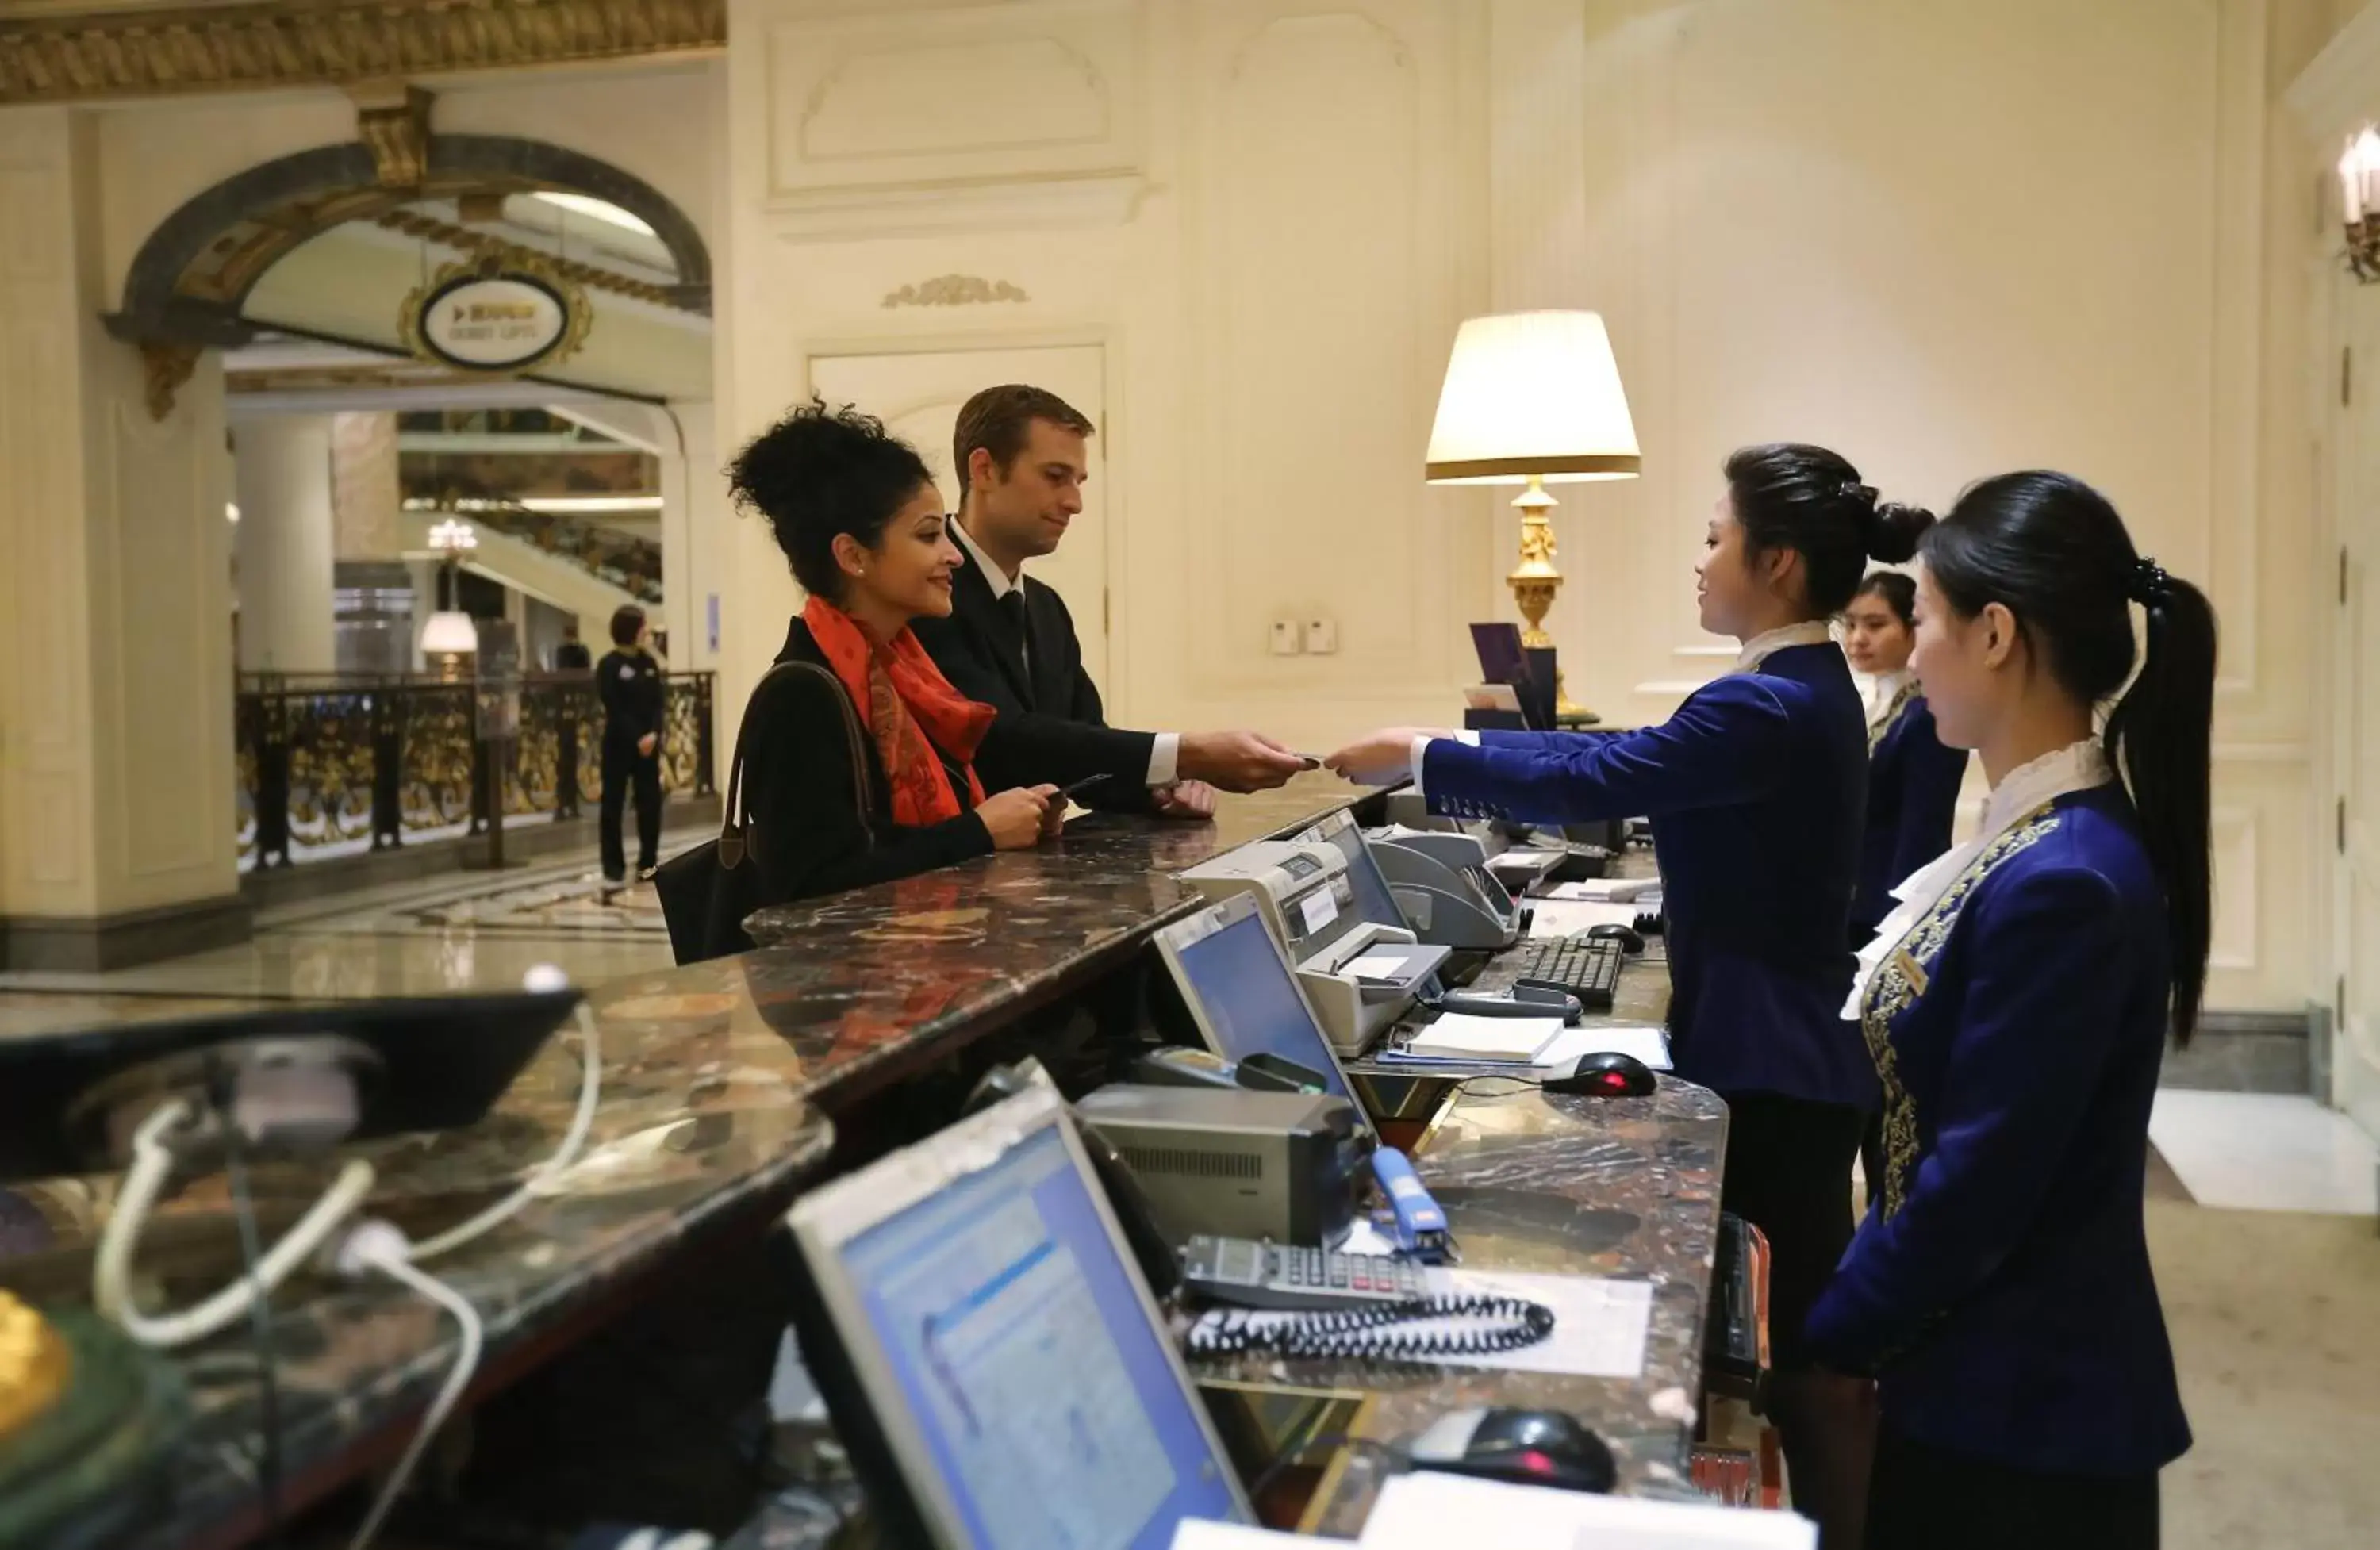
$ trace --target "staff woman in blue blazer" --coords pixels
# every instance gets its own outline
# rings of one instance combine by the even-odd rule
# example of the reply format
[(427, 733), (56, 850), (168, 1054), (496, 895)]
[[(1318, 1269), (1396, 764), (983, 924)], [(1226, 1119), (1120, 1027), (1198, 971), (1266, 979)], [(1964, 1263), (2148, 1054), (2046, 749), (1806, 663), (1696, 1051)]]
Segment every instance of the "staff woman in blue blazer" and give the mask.
[[(1977, 751), (1993, 788), (1980, 835), (1904, 884), (1899, 903), (1861, 959), (1850, 1003), (1882, 1077), (1886, 1161), (1874, 1205), (1805, 1329), (1824, 1361), (1878, 1377), (1881, 1422), (1869, 1509), (1869, 1550), (2071, 1544), (2122, 1550), (2158, 1543), (2157, 1471), (2190, 1446), (2142, 1218), (2148, 1120), (2168, 1029), (2186, 1041), (2199, 1015), (2209, 941), (2209, 758), (2216, 622), (2204, 595), (2140, 556), (2111, 504), (2071, 477), (2036, 472), (1998, 477), (1971, 489), (1921, 546), (1914, 665), (1945, 741)], [(2122, 687), (2136, 660), (2131, 606), (2145, 612), (2145, 654), (2137, 678), (2095, 736), (2095, 711)]]
[(1861, 698), (1828, 624), (1850, 601), (1869, 559), (1906, 561), (1930, 515), (1912, 508), (1882, 505), (1844, 458), (1818, 447), (1780, 443), (1733, 454), (1696, 571), (1702, 626), (1742, 642), (1734, 672), (1695, 691), (1663, 725), (1616, 734), (1380, 732), (1331, 756), (1330, 767), (1357, 781), (1382, 781), (1415, 773), (1434, 812), (1550, 823), (1652, 814), (1663, 884), (1672, 990), (1669, 1021), (1676, 1071), (1724, 1095), (1730, 1112), (1722, 1203), (1762, 1229), (1772, 1248), (1773, 1414), (1787, 1451), (1797, 1506), (1820, 1521), (1831, 1545), (1856, 1545), (1871, 1437), (1867, 1386), (1815, 1370), (1798, 1338), (1803, 1320), (1853, 1232), (1850, 1169), (1878, 1088), (1856, 1030), (1839, 1017), (1853, 964), (1846, 944), (1864, 805), (1868, 753)]
[(1931, 710), (1908, 664), (1914, 643), (1914, 582), (1906, 575), (1886, 571), (1867, 575), (1843, 614), (1845, 653), (1854, 670), (1871, 675), (1875, 682), (1868, 710), (1869, 776), (1859, 877), (1852, 914), (1853, 949), (1865, 945), (1891, 907), (1890, 890), (1950, 848), (1957, 800), (1969, 759), (1967, 749), (1946, 746), (1938, 737)]
[[(1892, 906), (1891, 889), (1950, 849), (1957, 801), (1969, 758), (1967, 749), (1947, 747), (1937, 736), (1931, 712), (1908, 664), (1914, 644), (1914, 582), (1906, 575), (1886, 571), (1866, 576), (1842, 616), (1844, 651), (1852, 667), (1874, 679), (1868, 711), (1869, 778), (1859, 876), (1852, 913), (1852, 949), (1866, 945)], [(1872, 1195), (1882, 1170), (1880, 1114), (1872, 1114), (1861, 1148), (1864, 1176)]]

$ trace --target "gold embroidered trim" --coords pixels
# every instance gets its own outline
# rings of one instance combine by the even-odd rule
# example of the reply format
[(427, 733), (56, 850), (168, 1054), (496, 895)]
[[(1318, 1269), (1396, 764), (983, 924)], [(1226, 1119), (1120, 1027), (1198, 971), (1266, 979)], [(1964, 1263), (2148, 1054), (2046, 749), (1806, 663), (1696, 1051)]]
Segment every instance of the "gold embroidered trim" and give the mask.
[[(1882, 1085), (1884, 1175), (1881, 1184), (1882, 1216), (1889, 1220), (1904, 1205), (1916, 1157), (1918, 1131), (1913, 1101), (1900, 1081), (1890, 1035), (1893, 1021), (1921, 999), (1930, 984), (1931, 966), (1946, 944), (1973, 890), (1999, 865), (2055, 831), (2060, 820), (2052, 805), (2046, 803), (2030, 812), (1978, 855), (1886, 958), (1872, 979), (1862, 1010), (1863, 1033)], [(1871, 1193), (1880, 1181), (1870, 1181)]]
[(1868, 731), (1868, 751), (1872, 756), (1918, 695), (1919, 685), (1915, 679), (1900, 686), (1888, 706), (1883, 716), (1871, 725)]

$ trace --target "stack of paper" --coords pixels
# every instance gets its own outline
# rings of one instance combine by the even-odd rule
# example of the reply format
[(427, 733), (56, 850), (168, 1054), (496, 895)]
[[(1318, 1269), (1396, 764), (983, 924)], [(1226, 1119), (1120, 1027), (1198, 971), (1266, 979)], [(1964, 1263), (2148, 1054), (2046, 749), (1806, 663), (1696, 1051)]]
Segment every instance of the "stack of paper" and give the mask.
[(1525, 901), (1532, 911), (1530, 938), (1567, 937), (1600, 925), (1632, 926), (1640, 911), (1636, 903), (1547, 898), (1535, 898)]
[(1791, 1512), (1745, 1510), (1705, 1504), (1601, 1496), (1539, 1486), (1512, 1484), (1420, 1471), (1386, 1481), (1358, 1542), (1363, 1550), (1443, 1550), (1448, 1544), (1492, 1544), (1499, 1550), (1815, 1550), (1816, 1525)]
[(1409, 1055), (1429, 1059), (1524, 1063), (1535, 1061), (1564, 1031), (1560, 1017), (1501, 1017), (1447, 1012), (1414, 1035), (1403, 1047)]
[(1661, 883), (1658, 878), (1607, 878), (1556, 883), (1544, 890), (1539, 897), (1575, 902), (1633, 902), (1660, 890)]

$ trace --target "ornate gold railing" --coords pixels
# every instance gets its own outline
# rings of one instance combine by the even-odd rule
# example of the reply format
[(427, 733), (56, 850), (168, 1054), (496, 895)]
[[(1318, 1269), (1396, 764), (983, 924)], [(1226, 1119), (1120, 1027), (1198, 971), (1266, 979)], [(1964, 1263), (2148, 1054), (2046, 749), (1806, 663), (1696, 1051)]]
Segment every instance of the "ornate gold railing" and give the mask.
[[(601, 712), (586, 674), (533, 674), (523, 678), (518, 738), (493, 745), (476, 736), (471, 686), (415, 678), (244, 678), (237, 695), (237, 820), (242, 867), (268, 868), (486, 830), (489, 762), (502, 759), (504, 813), (575, 818), (600, 800)], [(667, 673), (662, 777), (666, 793), (695, 795), (711, 794), (713, 674)]]

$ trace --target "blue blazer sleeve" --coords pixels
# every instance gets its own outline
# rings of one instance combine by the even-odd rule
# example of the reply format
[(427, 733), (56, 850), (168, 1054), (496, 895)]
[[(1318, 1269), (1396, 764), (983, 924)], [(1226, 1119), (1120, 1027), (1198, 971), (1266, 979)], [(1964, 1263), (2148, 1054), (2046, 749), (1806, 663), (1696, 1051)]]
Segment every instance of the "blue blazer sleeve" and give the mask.
[(1483, 803), (1519, 821), (1558, 823), (1738, 804), (1766, 793), (1787, 769), (1791, 729), (1788, 711), (1774, 684), (1755, 674), (1732, 674), (1699, 689), (1669, 721), (1656, 727), (1612, 733), (1485, 733), (1477, 747), (1451, 740), (1433, 740), (1426, 750), (1421, 783), (1434, 811)]
[(1944, 1078), (1934, 1147), (1922, 1160), (1901, 1210), (1888, 1219), (1872, 1213), (1807, 1321), (1805, 1336), (1826, 1359), (1850, 1372), (1871, 1372), (1900, 1352), (1998, 1267), (2043, 1207), (2124, 1019), (2119, 1015), (2127, 952), (2117, 890), (2095, 871), (2068, 867), (2027, 875), (2003, 898), (1977, 902), (1979, 933), (1968, 947), (1972, 969)]
[(1899, 826), (1888, 884), (1898, 884), (1949, 849), (1958, 797), (1968, 767), (1968, 751), (1948, 747), (1940, 742), (1931, 712), (1921, 702), (1907, 712), (1908, 724), (1903, 730), (1904, 781)]

